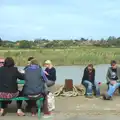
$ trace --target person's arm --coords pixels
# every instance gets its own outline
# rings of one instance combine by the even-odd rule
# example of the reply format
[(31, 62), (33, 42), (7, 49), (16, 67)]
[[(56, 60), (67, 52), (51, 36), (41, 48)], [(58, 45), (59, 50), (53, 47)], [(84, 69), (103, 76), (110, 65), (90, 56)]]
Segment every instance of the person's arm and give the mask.
[(117, 82), (120, 82), (120, 67), (117, 68), (118, 72), (117, 70), (118, 74), (117, 75), (118, 79)]
[(41, 76), (43, 77), (44, 81), (47, 81), (48, 80), (44, 72), (43, 71), (42, 69), (41, 72)]
[(24, 74), (19, 72), (17, 68), (16, 69), (16, 75), (18, 79), (23, 80), (24, 80)]
[(47, 75), (51, 77), (49, 78), (53, 78), (53, 80), (56, 80), (56, 69), (54, 67), (51, 72), (52, 73)]
[(95, 85), (95, 72), (96, 72), (94, 68), (93, 73), (93, 82)]
[(85, 79), (85, 75), (86, 69), (84, 69), (83, 75), (81, 83), (82, 85)]
[(108, 77), (110, 76), (109, 69), (108, 70), (106, 76), (107, 83), (110, 83), (111, 79)]

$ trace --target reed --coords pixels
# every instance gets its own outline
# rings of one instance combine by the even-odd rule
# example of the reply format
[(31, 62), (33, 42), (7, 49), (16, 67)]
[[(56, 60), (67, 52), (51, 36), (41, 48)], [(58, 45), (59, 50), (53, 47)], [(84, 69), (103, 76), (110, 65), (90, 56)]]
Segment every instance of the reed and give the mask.
[(67, 49), (44, 49), (46, 48), (39, 49), (35, 49), (25, 50), (21, 49), (9, 50), (0, 50), (0, 57), (6, 57), (10, 56), (13, 57), (16, 62), (16, 63), (18, 66), (22, 66), (26, 65), (27, 61), (27, 58), (30, 56), (34, 56), (39, 62), (41, 65), (44, 61), (44, 60), (48, 59), (52, 60), (54, 64), (59, 66), (62, 65), (85, 65), (89, 63), (98, 64), (109, 64), (110, 62), (110, 60), (114, 59), (118, 61), (119, 64), (120, 62), (120, 48), (109, 48), (91, 47), (79, 47), (81, 48)]

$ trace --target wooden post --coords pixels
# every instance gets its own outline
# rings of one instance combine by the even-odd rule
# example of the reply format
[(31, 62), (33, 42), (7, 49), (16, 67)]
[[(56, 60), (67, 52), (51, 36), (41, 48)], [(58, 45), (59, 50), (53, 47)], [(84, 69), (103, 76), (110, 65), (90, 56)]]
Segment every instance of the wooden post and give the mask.
[(68, 91), (72, 91), (73, 89), (73, 80), (71, 79), (65, 79), (65, 91), (67, 92)]

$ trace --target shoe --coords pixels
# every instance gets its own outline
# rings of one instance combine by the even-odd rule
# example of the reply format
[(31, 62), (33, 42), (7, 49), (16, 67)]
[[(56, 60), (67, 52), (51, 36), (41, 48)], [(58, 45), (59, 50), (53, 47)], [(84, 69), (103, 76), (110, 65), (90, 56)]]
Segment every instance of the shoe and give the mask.
[(93, 96), (91, 95), (86, 95), (86, 98), (93, 98)]
[(6, 110), (2, 109), (0, 111), (0, 116), (4, 116), (5, 115), (5, 111)]
[(23, 110), (19, 109), (18, 108), (17, 115), (18, 116), (25, 116), (25, 113), (21, 111)]
[(36, 116), (36, 114), (34, 113), (32, 113), (32, 117)]
[(98, 98), (101, 96), (99, 95), (94, 96), (97, 98)]
[(105, 94), (103, 94), (103, 100), (112, 100), (112, 97)]
[(52, 117), (51, 112), (47, 112), (49, 113), (44, 113), (43, 118), (48, 118)]

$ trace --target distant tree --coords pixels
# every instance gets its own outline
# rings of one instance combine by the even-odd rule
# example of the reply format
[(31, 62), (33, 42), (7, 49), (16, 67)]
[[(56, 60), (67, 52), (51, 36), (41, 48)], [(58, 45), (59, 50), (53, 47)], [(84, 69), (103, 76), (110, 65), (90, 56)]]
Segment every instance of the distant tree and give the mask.
[(0, 45), (1, 47), (3, 42), (1, 38), (0, 37)]
[(23, 40), (19, 42), (19, 48), (31, 48), (32, 46), (31, 42), (26, 40)]

